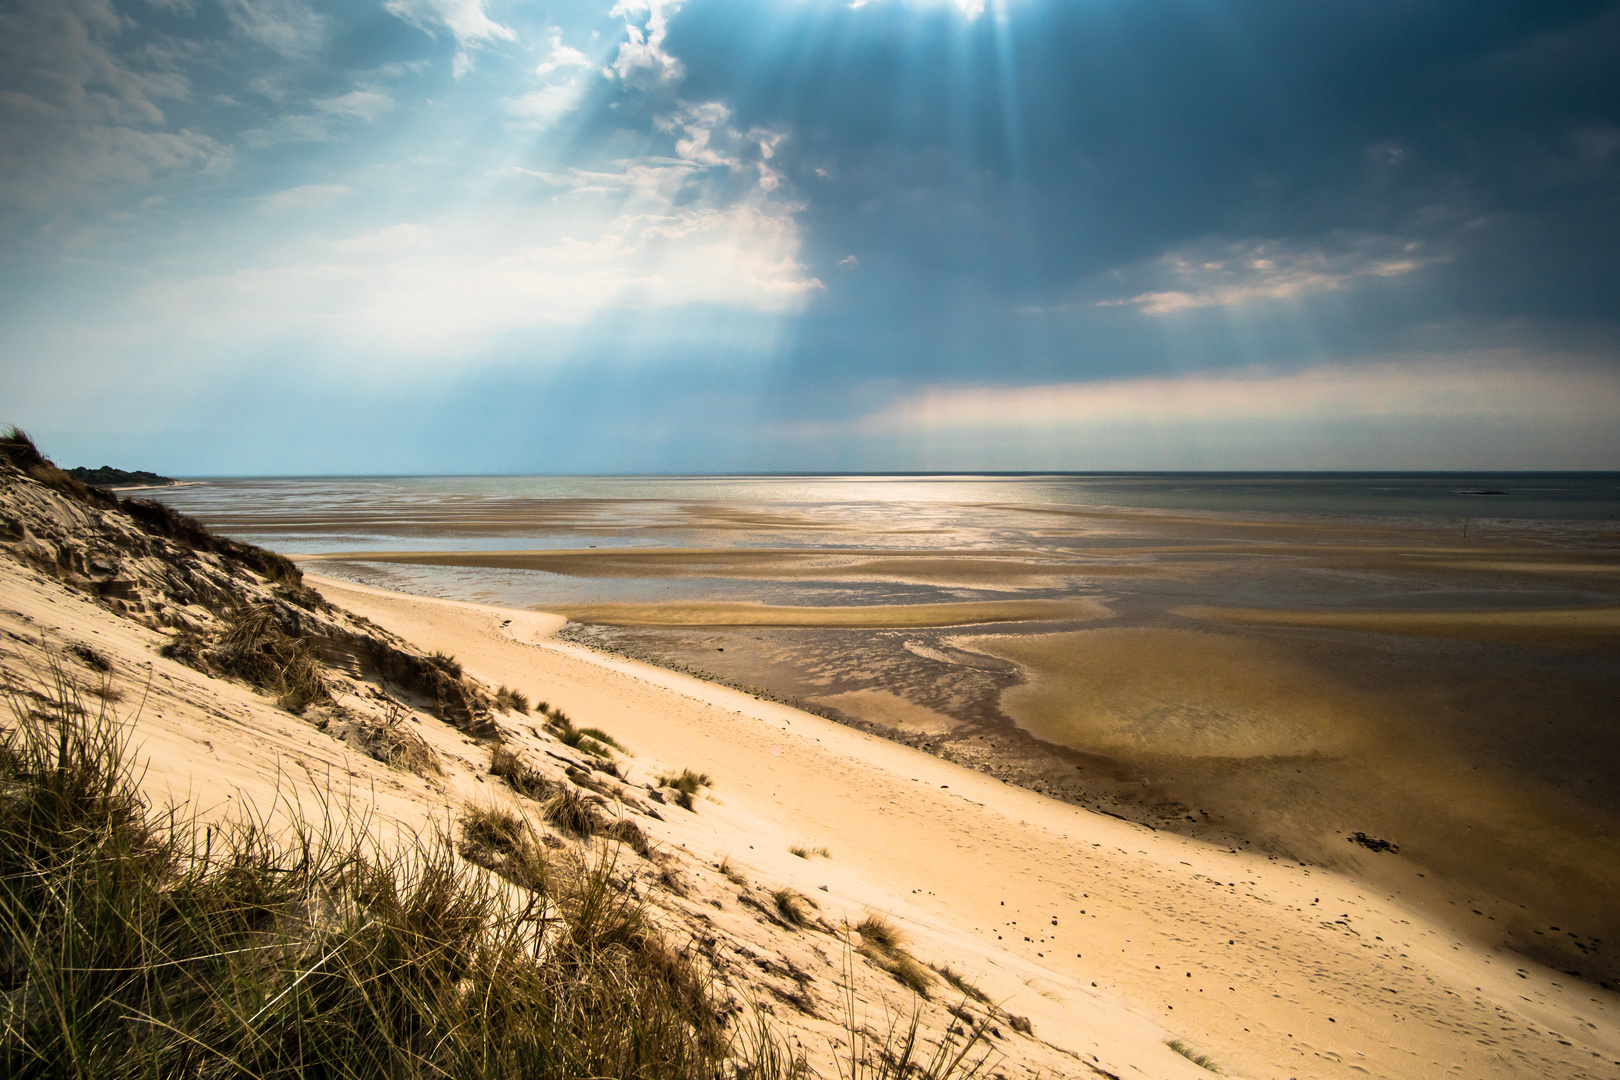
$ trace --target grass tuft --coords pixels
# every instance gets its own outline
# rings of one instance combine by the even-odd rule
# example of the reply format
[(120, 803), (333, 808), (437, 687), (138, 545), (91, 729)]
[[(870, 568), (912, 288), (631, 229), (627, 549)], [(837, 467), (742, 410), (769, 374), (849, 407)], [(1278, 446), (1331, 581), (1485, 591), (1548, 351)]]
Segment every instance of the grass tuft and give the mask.
[(577, 728), (564, 712), (552, 709), (542, 703), (539, 710), (547, 716), (545, 724), (548, 731), (566, 745), (598, 758), (610, 759), (612, 751), (626, 752), (622, 744), (602, 730), (594, 727)]
[(463, 666), (454, 657), (437, 650), (428, 657), (429, 662), (455, 680), (463, 677)]
[[(242, 679), (255, 687), (275, 695), (280, 706), (298, 715), (311, 705), (331, 701), (321, 666), (309, 644), (299, 636), (297, 627), (284, 628), (274, 604), (260, 604), (235, 611), (227, 621), (224, 633), (213, 647), (199, 650), (193, 645), (188, 646), (210, 667)], [(184, 659), (179, 638), (165, 646), (164, 654), (176, 659)]]
[(558, 787), (556, 782), (550, 780), (526, 762), (516, 753), (504, 747), (497, 746), (492, 750), (489, 773), (505, 780), (517, 793), (536, 800), (547, 800)]
[(713, 783), (708, 774), (695, 772), (684, 767), (679, 775), (660, 775), (656, 777), (659, 786), (673, 789), (676, 793), (675, 798), (676, 804), (689, 811), (695, 811), (694, 799), (703, 787), (712, 787)]
[(981, 990), (977, 986), (955, 971), (947, 964), (930, 964), (929, 967), (954, 989), (966, 997), (985, 1005), (991, 1004), (991, 998)]
[[(835, 1058), (840, 1080), (972, 1080), (991, 1069), (994, 1052), (987, 1039), (988, 1021), (980, 1020), (961, 1033), (953, 1026), (929, 1055), (919, 1034), (921, 1010), (915, 1008), (903, 1029), (893, 1017), (880, 1041), (874, 1037), (857, 1015), (854, 994), (853, 954), (846, 943), (845, 957), (844, 1000), (848, 1058)], [(975, 1049), (981, 1045), (984, 1049), (975, 1056)]]
[(552, 794), (542, 805), (542, 810), (547, 820), (561, 829), (582, 838), (588, 838), (602, 831), (606, 825), (592, 800), (572, 784), (556, 784)]
[(402, 769), (423, 777), (440, 776), (444, 773), (438, 755), (422, 736), (405, 726), (406, 710), (391, 703), (384, 721), (363, 723), (359, 729), (359, 741), (363, 749), (372, 757), (392, 767)]
[(794, 926), (805, 927), (812, 924), (819, 908), (812, 900), (795, 890), (784, 888), (773, 891), (772, 898), (778, 912), (785, 920)]
[(1206, 1055), (1199, 1053), (1181, 1039), (1173, 1039), (1166, 1044), (1168, 1048), (1200, 1067), (1213, 1073), (1219, 1074), (1223, 1072), (1214, 1061)]
[(788, 849), (791, 854), (804, 859), (815, 857), (831, 858), (831, 851), (825, 847), (810, 847), (803, 845), (792, 845)]
[(862, 939), (858, 951), (876, 966), (887, 972), (899, 982), (925, 999), (929, 998), (934, 976), (904, 948), (905, 938), (901, 931), (885, 918), (877, 915), (869, 915), (855, 929)]
[(527, 696), (502, 684), (495, 693), (495, 705), (497, 709), (527, 714), (530, 708)]

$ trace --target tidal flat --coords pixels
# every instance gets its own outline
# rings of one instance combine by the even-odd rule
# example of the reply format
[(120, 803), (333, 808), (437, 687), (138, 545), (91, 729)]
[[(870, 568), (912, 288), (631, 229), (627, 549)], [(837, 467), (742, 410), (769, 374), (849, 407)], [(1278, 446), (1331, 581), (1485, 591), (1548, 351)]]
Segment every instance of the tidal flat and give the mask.
[[(1613, 476), (1552, 479), (1362, 478), (1272, 482), (1084, 483), (1074, 478), (742, 478), (587, 480), (232, 481), (176, 490), (163, 498), (226, 532), (308, 558), (318, 573), (399, 591), (533, 608), (569, 616), (564, 638), (703, 674), (923, 748), (1044, 793), (1158, 828), (1353, 872), (1373, 887), (1441, 912), (1460, 934), (1511, 947), (1592, 982), (1620, 983), (1620, 718), (1620, 487)], [(1483, 488), (1511, 493), (1485, 502), (1471, 492)]]

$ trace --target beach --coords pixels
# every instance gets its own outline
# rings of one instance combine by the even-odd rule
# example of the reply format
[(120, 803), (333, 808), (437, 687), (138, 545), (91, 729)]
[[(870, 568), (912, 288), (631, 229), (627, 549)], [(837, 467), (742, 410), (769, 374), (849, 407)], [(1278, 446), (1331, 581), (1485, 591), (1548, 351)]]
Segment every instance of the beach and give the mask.
[[(1620, 566), (1604, 483), (1573, 477), (1561, 504), (1550, 480), (1493, 480), (1519, 496), (1472, 497), (1473, 482), (1392, 478), (1273, 483), (1178, 480), (1174, 492), (1104, 483), (1101, 499), (1194, 503), (1194, 508), (1087, 504), (1078, 484), (1049, 479), (935, 478), (328, 482), (284, 481), (196, 487), (167, 497), (236, 535), (296, 552), (309, 571), (392, 590), (527, 608), (566, 616), (561, 638), (780, 701), (1073, 804), (1177, 834), (1342, 870), (1391, 888), (1421, 881), (1446, 908), (1453, 932), (1486, 947), (1507, 946), (1595, 985), (1620, 985), (1620, 840), (1620, 751), (1611, 706), (1620, 693)], [(1513, 511), (1543, 517), (1448, 517), (1517, 499)]]
[[(779, 930), (738, 900), (752, 891), (789, 888), (814, 899), (829, 929), (879, 913), (903, 929), (917, 958), (958, 972), (1034, 1033), (993, 1041), (1004, 1074), (1207, 1076), (1169, 1043), (1200, 1053), (1229, 1075), (1258, 1077), (1605, 1076), (1620, 1062), (1620, 1001), (1507, 950), (1485, 947), (1454, 933), (1436, 910), (1446, 904), (1417, 877), (1375, 888), (1364, 875), (1164, 833), (1067, 805), (938, 757), (739, 691), (554, 639), (561, 620), (510, 609), (413, 597), (317, 578), (310, 581), (329, 600), (425, 648), (454, 654), (473, 677), (522, 687), (626, 743), (625, 775), (632, 785), (679, 766), (709, 773), (715, 785), (690, 814), (671, 808), (643, 825), (655, 842), (677, 854), (691, 883), (680, 909), (698, 913), (731, 947), (797, 970), (810, 1012), (772, 1009), (830, 1076), (840, 969), (837, 936)], [(502, 799), (473, 739), (426, 721), (420, 729), (447, 767), (431, 784), (368, 759), (254, 694), (156, 656), (159, 635), (6, 563), (6, 624), (15, 660), (51, 643), (91, 642), (141, 703), (131, 729), (149, 795), (216, 814), (301, 800), (362, 814), (382, 828), (428, 828), (464, 799)], [(892, 983), (862, 1007), (905, 1015), (907, 995)], [(501, 723), (508, 746), (524, 746), (522, 718), (508, 714)], [(713, 869), (724, 862), (744, 885), (741, 891)], [(790, 847), (825, 849), (825, 856), (796, 857)]]

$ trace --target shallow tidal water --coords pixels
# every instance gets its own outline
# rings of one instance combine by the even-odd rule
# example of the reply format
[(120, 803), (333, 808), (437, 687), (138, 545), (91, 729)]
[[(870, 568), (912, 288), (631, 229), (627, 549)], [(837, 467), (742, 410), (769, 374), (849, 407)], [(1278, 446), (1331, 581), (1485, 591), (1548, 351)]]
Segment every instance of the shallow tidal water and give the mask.
[[(1080, 804), (1151, 825), (1344, 869), (1456, 916), (1458, 931), (1511, 946), (1595, 982), (1620, 982), (1620, 754), (1620, 474), (1170, 475), (1085, 476), (566, 478), (325, 478), (213, 480), (155, 495), (228, 534), (311, 560), (306, 570), (401, 591), (564, 612), (573, 620), (564, 636), (775, 695)], [(1398, 854), (1351, 843), (1355, 833), (1397, 845)]]

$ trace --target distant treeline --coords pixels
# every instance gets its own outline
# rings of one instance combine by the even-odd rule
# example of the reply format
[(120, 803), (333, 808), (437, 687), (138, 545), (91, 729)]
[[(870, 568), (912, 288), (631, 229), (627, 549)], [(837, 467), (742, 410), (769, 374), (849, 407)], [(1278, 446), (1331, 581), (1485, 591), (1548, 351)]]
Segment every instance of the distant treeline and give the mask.
[(72, 477), (86, 484), (101, 487), (152, 486), (177, 484), (179, 481), (147, 471), (128, 471), (104, 465), (94, 469), (79, 467), (66, 470)]

